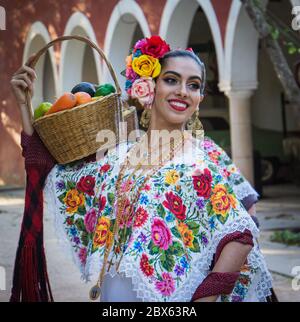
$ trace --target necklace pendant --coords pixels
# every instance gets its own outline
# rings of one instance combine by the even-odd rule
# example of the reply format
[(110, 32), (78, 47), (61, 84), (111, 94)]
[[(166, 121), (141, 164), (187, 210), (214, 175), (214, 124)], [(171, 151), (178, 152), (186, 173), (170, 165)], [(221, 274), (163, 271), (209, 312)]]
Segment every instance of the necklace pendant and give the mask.
[(101, 290), (100, 286), (98, 286), (97, 284), (91, 288), (89, 294), (90, 299), (93, 301), (97, 300), (100, 296), (101, 294)]

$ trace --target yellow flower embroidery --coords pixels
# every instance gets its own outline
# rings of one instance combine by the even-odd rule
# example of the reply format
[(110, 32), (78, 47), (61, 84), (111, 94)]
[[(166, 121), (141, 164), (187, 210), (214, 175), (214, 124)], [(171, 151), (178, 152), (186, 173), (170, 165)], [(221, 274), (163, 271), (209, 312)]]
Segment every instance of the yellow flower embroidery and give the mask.
[(194, 236), (192, 230), (190, 230), (186, 224), (182, 222), (180, 222), (177, 227), (180, 234), (182, 238), (183, 242), (186, 247), (191, 248), (193, 247)]
[(221, 215), (224, 217), (226, 216), (231, 207), (236, 209), (236, 204), (237, 202), (235, 198), (232, 194), (229, 194), (225, 186), (221, 184), (217, 184), (212, 191), (212, 195), (210, 199), (212, 204), (213, 210), (216, 214)]
[(84, 205), (85, 201), (85, 199), (84, 194), (75, 189), (72, 189), (68, 191), (64, 199), (63, 200), (67, 207), (66, 211), (72, 214), (76, 212), (80, 206)]
[(178, 172), (175, 170), (171, 170), (167, 172), (165, 178), (165, 183), (172, 185), (170, 184), (176, 184), (176, 183), (180, 177)]
[(110, 230), (110, 219), (106, 217), (103, 216), (99, 218), (96, 226), (95, 233), (93, 241), (93, 246), (94, 248), (103, 246), (107, 243), (111, 243), (112, 241), (112, 234)]

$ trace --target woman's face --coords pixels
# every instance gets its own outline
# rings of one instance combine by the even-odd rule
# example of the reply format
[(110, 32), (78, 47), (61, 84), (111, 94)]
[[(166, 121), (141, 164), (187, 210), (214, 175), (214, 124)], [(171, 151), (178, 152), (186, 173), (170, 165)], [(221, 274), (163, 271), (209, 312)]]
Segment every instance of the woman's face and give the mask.
[(201, 68), (191, 57), (174, 57), (167, 60), (156, 82), (155, 97), (152, 109), (152, 117), (154, 122), (158, 122), (165, 125), (165, 128), (169, 128), (183, 126), (197, 109), (204, 96), (200, 95), (201, 77)]

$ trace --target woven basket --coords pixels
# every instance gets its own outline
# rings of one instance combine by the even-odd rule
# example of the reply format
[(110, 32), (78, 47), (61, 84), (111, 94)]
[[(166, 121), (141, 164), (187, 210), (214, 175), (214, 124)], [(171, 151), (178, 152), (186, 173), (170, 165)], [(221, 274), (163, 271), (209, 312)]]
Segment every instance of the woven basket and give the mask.
[(65, 36), (55, 39), (49, 43), (32, 57), (26, 64), (30, 67), (34, 68), (38, 60), (48, 49), (56, 43), (67, 40), (78, 40), (84, 42), (96, 50), (105, 62), (115, 83), (116, 89), (116, 93), (112, 94), (91, 102), (75, 107), (71, 109), (44, 116), (36, 120), (33, 117), (33, 111), (30, 94), (27, 89), (26, 95), (27, 105), (30, 113), (32, 125), (49, 151), (59, 164), (64, 164), (81, 159), (95, 153), (100, 149), (104, 142), (97, 142), (96, 138), (99, 131), (104, 130), (109, 130), (115, 132), (116, 142), (119, 143), (119, 122), (124, 121), (123, 112), (127, 112), (125, 120), (128, 124), (128, 132), (135, 130), (137, 125), (136, 118), (136, 111), (130, 110), (123, 111), (121, 96), (121, 89), (112, 66), (101, 49), (94, 43), (85, 37), (77, 36)]

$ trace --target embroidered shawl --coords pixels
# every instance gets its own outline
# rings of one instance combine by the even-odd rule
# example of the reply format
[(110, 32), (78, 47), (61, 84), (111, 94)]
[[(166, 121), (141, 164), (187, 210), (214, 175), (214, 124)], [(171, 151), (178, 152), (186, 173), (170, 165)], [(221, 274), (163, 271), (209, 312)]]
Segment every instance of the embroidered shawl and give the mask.
[[(236, 232), (250, 231), (253, 237), (254, 246), (250, 253), (231, 294), (221, 297), (221, 301), (245, 301), (250, 300), (265, 301), (272, 286), (271, 277), (259, 248), (257, 241), (259, 231), (240, 200), (250, 195), (257, 196), (256, 192), (242, 175), (225, 152), (210, 139), (206, 138), (202, 141), (192, 140), (193, 152), (180, 154), (157, 171), (145, 185), (134, 208), (134, 215), (130, 216), (120, 223), (119, 235), (124, 236), (123, 255), (119, 271), (132, 279), (133, 287), (138, 297), (145, 301), (190, 301), (197, 287), (209, 273), (213, 257), (220, 242), (226, 235)], [(105, 245), (112, 237), (113, 226), (116, 219), (116, 182), (122, 162), (131, 144), (123, 143), (100, 160), (86, 164), (81, 162), (66, 166), (56, 165), (49, 175), (44, 191), (47, 211), (54, 215), (59, 239), (68, 247), (85, 280), (97, 281), (102, 264)], [(120, 259), (122, 251), (116, 239), (108, 262), (114, 263), (109, 273), (114, 277), (116, 262)], [(120, 188), (127, 192), (137, 179), (137, 187), (144, 177), (138, 177), (139, 172), (129, 180), (130, 171), (126, 171)], [(190, 156), (183, 160), (183, 156)]]

